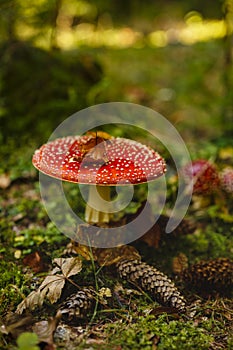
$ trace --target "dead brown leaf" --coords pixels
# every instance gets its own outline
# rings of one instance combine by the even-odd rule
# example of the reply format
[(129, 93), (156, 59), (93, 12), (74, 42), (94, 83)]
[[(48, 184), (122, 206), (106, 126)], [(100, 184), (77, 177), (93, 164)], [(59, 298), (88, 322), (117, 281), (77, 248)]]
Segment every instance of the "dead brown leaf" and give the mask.
[(37, 291), (32, 292), (17, 306), (16, 312), (20, 314), (26, 309), (34, 310), (37, 307), (41, 307), (43, 304), (46, 297), (51, 303), (57, 302), (61, 295), (61, 293), (67, 279), (68, 278), (79, 273), (82, 268), (82, 263), (79, 257), (74, 258), (62, 258), (54, 259), (54, 263), (57, 265), (44, 280), (40, 286)]
[(38, 291), (33, 291), (17, 306), (16, 313), (18, 314), (22, 314), (24, 310), (28, 309), (33, 310), (37, 307), (41, 307), (44, 301), (45, 295), (47, 293), (41, 293)]
[(46, 265), (40, 252), (36, 251), (36, 252), (31, 253), (25, 256), (23, 260), (23, 264), (30, 267), (35, 273), (46, 271)]
[(140, 255), (137, 250), (133, 247), (128, 245), (118, 246), (120, 247), (111, 248), (99, 249), (96, 260), (101, 265), (107, 266), (115, 264), (121, 260), (122, 259), (132, 260), (136, 259), (140, 259)]
[(54, 332), (55, 332), (61, 318), (61, 315), (59, 311), (55, 316), (56, 317), (51, 317), (47, 320), (45, 320), (35, 323), (32, 328), (33, 330), (37, 335), (40, 343), (45, 343), (44, 349), (49, 350), (55, 350), (56, 348), (53, 338)]
[(79, 257), (74, 257), (76, 258), (58, 258), (53, 261), (61, 270), (62, 274), (67, 278), (68, 278), (79, 273), (81, 271), (82, 267), (82, 262)]
[(74, 242), (72, 242), (72, 247), (69, 247), (69, 251), (74, 252), (77, 254), (81, 255), (85, 260), (91, 260), (92, 256), (95, 261), (96, 261), (96, 257), (97, 259), (95, 252), (95, 248), (92, 248), (90, 251), (90, 247), (86, 246), (87, 245), (82, 245), (78, 243)]
[(63, 275), (55, 275), (53, 276), (47, 276), (41, 285), (39, 289), (40, 289), (40, 294), (41, 292), (43, 293), (43, 297), (46, 296), (51, 303), (54, 303), (60, 298), (62, 290), (65, 284), (65, 279)]
[(92, 259), (98, 262), (99, 265), (103, 266), (107, 266), (115, 264), (120, 260), (123, 259), (140, 259), (140, 255), (137, 250), (133, 247), (128, 245), (124, 245), (112, 248), (95, 248), (93, 247), (91, 248), (87, 246), (74, 242), (73, 245), (72, 250), (73, 250), (78, 254), (79, 254), (87, 260), (91, 260)]

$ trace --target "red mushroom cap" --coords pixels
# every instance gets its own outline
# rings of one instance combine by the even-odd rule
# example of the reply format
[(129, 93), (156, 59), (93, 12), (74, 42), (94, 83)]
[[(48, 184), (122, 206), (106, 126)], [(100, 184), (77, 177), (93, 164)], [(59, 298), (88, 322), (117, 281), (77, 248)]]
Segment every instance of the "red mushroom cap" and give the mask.
[(219, 178), (217, 170), (214, 164), (213, 164), (208, 161), (203, 159), (198, 159), (200, 160), (195, 160), (185, 166), (183, 170), (183, 173), (186, 178), (186, 181), (191, 180), (189, 179), (193, 178), (193, 193), (196, 194), (201, 194), (214, 192), (219, 186), (220, 181)]
[(233, 168), (227, 167), (220, 173), (220, 182), (222, 189), (229, 193), (233, 193)]
[(70, 182), (85, 184), (105, 185), (128, 184), (137, 184), (153, 180), (162, 175), (166, 172), (166, 165), (164, 159), (156, 152), (152, 149), (138, 142), (129, 139), (121, 138), (112, 138), (103, 142), (96, 146), (93, 150), (101, 146), (101, 148), (104, 152), (102, 160), (91, 156), (92, 150), (83, 156), (83, 145), (86, 145), (91, 136), (86, 135), (82, 136), (70, 136), (54, 140), (44, 145), (34, 153), (32, 162), (35, 167), (42, 172), (55, 178)]

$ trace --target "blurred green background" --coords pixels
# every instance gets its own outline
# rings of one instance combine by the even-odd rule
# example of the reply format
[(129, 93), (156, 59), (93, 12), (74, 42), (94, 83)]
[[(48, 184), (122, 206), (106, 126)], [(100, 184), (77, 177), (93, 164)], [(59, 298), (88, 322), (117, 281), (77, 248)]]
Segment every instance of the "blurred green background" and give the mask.
[(126, 101), (144, 105), (159, 111), (174, 124), (190, 147), (197, 148), (204, 142), (228, 144), (231, 139), (233, 115), (232, 29), (233, 25), (233, 0), (217, 1), (159, 1), (119, 0), (115, 2), (87, 0), (0, 0), (0, 126), (0, 155), (4, 160), (0, 166), (0, 173), (8, 173), (11, 179), (32, 174), (31, 157), (34, 149), (46, 141), (53, 130), (64, 120), (73, 113), (94, 104), (112, 101)]

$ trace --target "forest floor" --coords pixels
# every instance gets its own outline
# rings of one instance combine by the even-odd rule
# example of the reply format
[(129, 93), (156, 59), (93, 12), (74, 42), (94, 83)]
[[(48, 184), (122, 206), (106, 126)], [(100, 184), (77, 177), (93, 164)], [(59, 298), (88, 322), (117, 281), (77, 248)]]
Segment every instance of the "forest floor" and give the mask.
[[(70, 241), (50, 220), (41, 201), (38, 174), (31, 164), (32, 153), (40, 145), (29, 137), (27, 144), (19, 146), (14, 137), (8, 137), (8, 144), (2, 144), (0, 154), (5, 161), (0, 167), (0, 225), (1, 235), (0, 258), (0, 319), (1, 323), (0, 349), (36, 350), (41, 349), (103, 349), (151, 349), (208, 350), (233, 349), (233, 310), (232, 287), (228, 282), (232, 275), (233, 243), (232, 211), (233, 207), (232, 194), (220, 190), (208, 197), (194, 197), (185, 218), (196, 228), (192, 233), (184, 226), (180, 233), (166, 235), (160, 227), (160, 234), (155, 244), (141, 240), (134, 242), (133, 247), (138, 250), (142, 260), (166, 274), (174, 281), (187, 300), (189, 314), (180, 314), (173, 310), (160, 305), (135, 283), (131, 284), (121, 279), (114, 265), (102, 266), (91, 255), (87, 261), (81, 249), (64, 256), (64, 251)], [(214, 162), (220, 173), (225, 167), (233, 166), (233, 146), (222, 116), (224, 104), (222, 74), (223, 57), (222, 44), (218, 41), (188, 46), (176, 45), (158, 49), (148, 47), (117, 50), (90, 49), (103, 67), (104, 77), (87, 94), (87, 105), (115, 101), (130, 102), (150, 107), (167, 117), (182, 135), (193, 159), (205, 158)], [(35, 292), (54, 267), (54, 258), (79, 258), (80, 270), (75, 272), (72, 278), (64, 278), (64, 285), (58, 287), (58, 299), (52, 303), (45, 299), (42, 306), (19, 314), (15, 313), (17, 307), (31, 292)], [(187, 283), (180, 274), (183, 267), (179, 263), (179, 257), (185, 257), (185, 264), (190, 267), (201, 261), (225, 258), (231, 262), (226, 273), (221, 275), (221, 270), (214, 271), (216, 282), (211, 290), (196, 286), (191, 277)], [(96, 291), (93, 308), (84, 312), (75, 323), (66, 322), (58, 313), (62, 301), (76, 291), (89, 286)], [(83, 215), (84, 205), (76, 199), (81, 195), (76, 185), (67, 185), (69, 200), (75, 210)], [(168, 181), (168, 195), (165, 212), (168, 213), (173, 204), (177, 189), (177, 182), (172, 176)], [(136, 202), (142, 203), (144, 187), (139, 186), (135, 196), (135, 206), (127, 211), (127, 215), (135, 214)]]

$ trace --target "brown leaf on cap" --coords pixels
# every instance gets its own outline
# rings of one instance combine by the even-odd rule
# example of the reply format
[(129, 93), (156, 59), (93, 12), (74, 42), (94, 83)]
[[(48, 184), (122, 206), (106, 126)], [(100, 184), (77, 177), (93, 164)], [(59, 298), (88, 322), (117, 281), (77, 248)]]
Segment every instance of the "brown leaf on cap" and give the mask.
[[(76, 160), (81, 161), (86, 155), (91, 158), (95, 160), (102, 160), (102, 159), (107, 161), (107, 159), (105, 159), (106, 148), (105, 147), (104, 141), (111, 139), (111, 136), (105, 132), (99, 131), (95, 131), (97, 132), (87, 132), (86, 136), (88, 137), (86, 141), (81, 146), (81, 155)], [(97, 147), (95, 146), (100, 145)]]

